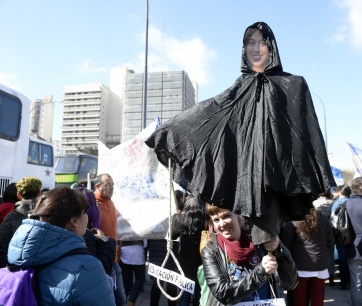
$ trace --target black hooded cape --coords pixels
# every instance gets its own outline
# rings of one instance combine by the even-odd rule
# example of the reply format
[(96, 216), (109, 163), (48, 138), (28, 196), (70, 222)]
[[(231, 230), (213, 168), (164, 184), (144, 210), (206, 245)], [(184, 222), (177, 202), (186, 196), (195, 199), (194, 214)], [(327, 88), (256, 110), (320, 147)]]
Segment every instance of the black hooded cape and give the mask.
[[(172, 159), (174, 166), (174, 180), (209, 203), (238, 212), (245, 216), (261, 216), (268, 210), (267, 191), (294, 199), (302, 196), (302, 201), (297, 201), (299, 205), (305, 205), (304, 214), (309, 212), (313, 199), (326, 189), (335, 185), (308, 85), (303, 77), (290, 74), (283, 71), (274, 34), (267, 24), (260, 21), (248, 27), (258, 29), (262, 32), (270, 52), (270, 62), (263, 73), (258, 73), (250, 69), (247, 64), (245, 35), (242, 56), (242, 74), (231, 87), (215, 97), (201, 102), (192, 108), (184, 111), (162, 125), (146, 140), (146, 144), (154, 149), (161, 163), (168, 167), (168, 156)], [(284, 220), (297, 218), (287, 214)], [(291, 201), (285, 200), (282, 205), (287, 205)], [(306, 195), (309, 200), (305, 203)]]

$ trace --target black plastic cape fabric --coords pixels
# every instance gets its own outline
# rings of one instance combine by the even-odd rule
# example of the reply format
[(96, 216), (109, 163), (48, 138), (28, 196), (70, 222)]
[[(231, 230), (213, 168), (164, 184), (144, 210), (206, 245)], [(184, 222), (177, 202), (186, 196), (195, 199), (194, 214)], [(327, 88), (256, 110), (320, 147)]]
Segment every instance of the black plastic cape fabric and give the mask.
[[(256, 73), (247, 66), (245, 36), (243, 45), (241, 75), (231, 87), (215, 97), (201, 102), (192, 108), (184, 111), (162, 125), (147, 139), (146, 144), (154, 149), (161, 163), (168, 167), (168, 156), (172, 159), (175, 168), (174, 180), (195, 195), (200, 195), (204, 200), (217, 206), (239, 212), (245, 216), (260, 216), (268, 210), (267, 191), (293, 198), (308, 195), (311, 200), (326, 189), (335, 185), (308, 85), (303, 77), (290, 74), (283, 71), (274, 34), (267, 24), (259, 22), (249, 27), (260, 29), (270, 50), (270, 63), (263, 73)], [(305, 205), (304, 213), (308, 213), (312, 200), (305, 204), (303, 199), (298, 205)], [(284, 220), (295, 219), (295, 216), (284, 216)], [(288, 205), (288, 200), (282, 204)]]

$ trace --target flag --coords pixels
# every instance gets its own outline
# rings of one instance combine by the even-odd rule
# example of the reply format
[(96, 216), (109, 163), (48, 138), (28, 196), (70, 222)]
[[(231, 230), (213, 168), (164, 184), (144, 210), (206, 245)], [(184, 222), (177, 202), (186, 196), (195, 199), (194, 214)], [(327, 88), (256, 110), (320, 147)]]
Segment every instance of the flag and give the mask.
[(356, 146), (349, 143), (347, 143), (348, 146), (351, 151), (352, 155), (352, 159), (355, 167), (355, 173), (354, 178), (362, 176), (362, 149), (357, 148)]
[(337, 186), (343, 186), (344, 184), (344, 180), (342, 171), (338, 168), (331, 165), (331, 168), (333, 175), (335, 181)]

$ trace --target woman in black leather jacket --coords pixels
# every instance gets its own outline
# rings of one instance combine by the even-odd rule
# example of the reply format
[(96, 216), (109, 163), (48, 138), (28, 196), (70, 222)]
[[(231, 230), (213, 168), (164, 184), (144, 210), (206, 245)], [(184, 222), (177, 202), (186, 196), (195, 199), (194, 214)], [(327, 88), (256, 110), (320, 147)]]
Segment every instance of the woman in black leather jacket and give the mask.
[[(241, 225), (240, 216), (228, 210), (207, 204), (206, 211), (210, 216), (214, 229), (216, 233), (212, 239), (202, 251), (202, 257), (205, 279), (210, 290), (208, 298), (207, 305), (233, 305), (242, 302), (266, 299), (270, 299), (276, 297), (281, 297), (283, 290), (290, 290), (294, 288), (298, 281), (298, 277), (296, 267), (287, 248), (282, 244), (277, 236), (268, 241), (263, 245), (254, 246), (247, 232)], [(271, 286), (274, 293), (272, 294)]]

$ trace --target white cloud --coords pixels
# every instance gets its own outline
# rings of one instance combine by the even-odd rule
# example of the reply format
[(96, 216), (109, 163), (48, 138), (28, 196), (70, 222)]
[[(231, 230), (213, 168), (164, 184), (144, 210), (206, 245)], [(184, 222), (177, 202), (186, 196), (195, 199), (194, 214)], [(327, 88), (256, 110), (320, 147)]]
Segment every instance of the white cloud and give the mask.
[(89, 59), (85, 59), (81, 65), (78, 70), (80, 74), (84, 75), (87, 74), (93, 74), (102, 73), (108, 71), (107, 69), (103, 67), (95, 68), (91, 67), (91, 60)]
[[(210, 68), (212, 63), (217, 57), (216, 51), (207, 47), (203, 41), (198, 37), (194, 37), (186, 39), (181, 39), (169, 36), (165, 34), (154, 26), (150, 25), (149, 30), (148, 43), (149, 47), (148, 56), (148, 71), (156, 71), (183, 70), (187, 72), (192, 81), (196, 81), (200, 85), (204, 85), (210, 82)], [(145, 59), (145, 54), (143, 52), (138, 54), (138, 55), (134, 62), (124, 64), (125, 66), (138, 72), (144, 71)], [(138, 35), (139, 40), (143, 42), (145, 41), (144, 32), (143, 35)]]
[(334, 38), (336, 42), (343, 42), (348, 41), (354, 47), (358, 49), (362, 50), (362, 0), (336, 0), (336, 4), (342, 8), (347, 10), (347, 25), (342, 26), (338, 29), (336, 34)]

